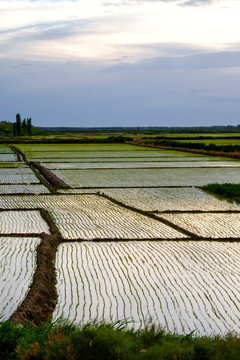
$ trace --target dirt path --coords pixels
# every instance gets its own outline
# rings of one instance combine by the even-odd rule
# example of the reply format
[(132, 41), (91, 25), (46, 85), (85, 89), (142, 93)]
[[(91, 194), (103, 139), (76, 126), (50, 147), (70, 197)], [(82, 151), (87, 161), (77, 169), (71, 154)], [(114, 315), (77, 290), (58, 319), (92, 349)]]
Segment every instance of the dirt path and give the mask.
[(10, 318), (14, 323), (30, 323), (33, 325), (38, 325), (50, 320), (56, 304), (57, 300), (56, 281), (57, 283), (56, 275), (55, 262), (57, 247), (63, 240), (57, 228), (46, 210), (41, 209), (41, 214), (43, 218), (48, 224), (51, 234), (49, 235), (40, 233), (41, 241), (37, 249), (37, 265), (30, 288), (25, 298), (16, 311), (12, 315)]

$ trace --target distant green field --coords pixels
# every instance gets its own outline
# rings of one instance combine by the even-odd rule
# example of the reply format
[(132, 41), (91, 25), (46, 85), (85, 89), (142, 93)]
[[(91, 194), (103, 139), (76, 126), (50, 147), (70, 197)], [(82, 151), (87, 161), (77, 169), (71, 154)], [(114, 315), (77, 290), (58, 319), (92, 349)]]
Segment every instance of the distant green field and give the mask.
[[(147, 158), (157, 158), (174, 157), (189, 157), (188, 153), (170, 150), (169, 151), (148, 147), (144, 147), (125, 144), (19, 144), (14, 145), (23, 152), (29, 160), (41, 161), (62, 159), (62, 162), (67, 161), (76, 161), (76, 159), (82, 160), (94, 158), (107, 159), (107, 158), (111, 159), (130, 158), (134, 159)], [(192, 157), (198, 158), (201, 155), (193, 154)]]
[[(95, 152), (102, 151), (112, 152), (115, 151), (131, 151), (146, 150), (146, 148), (144, 147), (125, 144), (16, 144), (15, 146), (24, 152), (49, 152), (47, 153), (54, 152), (82, 152), (97, 151)], [(155, 150), (156, 152), (156, 149), (147, 148), (148, 151)]]
[(100, 158), (109, 158), (107, 159), (114, 158), (146, 158), (144, 157), (159, 158), (168, 157), (176, 157), (178, 156), (182, 158), (183, 154), (174, 152), (173, 155), (171, 152), (167, 153), (167, 152), (156, 151), (156, 149), (151, 149), (151, 151), (111, 151), (113, 152), (105, 151), (73, 151), (39, 152), (25, 152), (27, 158), (36, 160), (41, 159), (58, 159), (60, 158), (64, 160), (71, 159), (79, 159), (86, 158), (90, 159), (102, 157)]
[[(197, 138), (200, 137), (207, 137), (218, 138), (233, 137), (239, 137), (239, 141), (240, 139), (240, 133), (170, 133), (168, 134), (161, 134), (165, 137), (170, 137), (168, 138), (177, 137), (191, 138), (195, 137)], [(157, 134), (153, 135), (156, 136), (156, 135)]]
[[(194, 139), (206, 141), (210, 140), (219, 140), (227, 138), (235, 138), (235, 141), (240, 141), (240, 133), (234, 132), (230, 133), (218, 132), (211, 132), (207, 133), (201, 132), (197, 132), (193, 133), (189, 132), (168, 132), (164, 130), (140, 130), (126, 132), (125, 130), (113, 132), (114, 131), (104, 132), (95, 130), (91, 131), (55, 131), (43, 130), (33, 127), (32, 130), (32, 136), (21, 136), (20, 141), (28, 143), (29, 141), (44, 142), (72, 142), (88, 142), (92, 141), (99, 142), (124, 142), (124, 139), (152, 140), (156, 138), (175, 139)], [(7, 136), (11, 142), (19, 139), (14, 138), (12, 132), (12, 127), (8, 128), (6, 133), (0, 131), (0, 136)]]
[(192, 140), (194, 139), (179, 140), (177, 141), (184, 143), (203, 143), (207, 145), (209, 144), (224, 145), (240, 145), (240, 138), (238, 139), (226, 139), (220, 138), (218, 139), (200, 139)]

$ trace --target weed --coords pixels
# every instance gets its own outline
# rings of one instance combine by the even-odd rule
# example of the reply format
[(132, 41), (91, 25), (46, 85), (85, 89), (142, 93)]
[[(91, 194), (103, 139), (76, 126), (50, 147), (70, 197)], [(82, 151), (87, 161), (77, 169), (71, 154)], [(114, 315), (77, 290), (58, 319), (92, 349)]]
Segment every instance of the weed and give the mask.
[(240, 338), (235, 335), (231, 334), (224, 337), (195, 337), (192, 333), (185, 335), (171, 334), (166, 332), (162, 329), (150, 324), (144, 330), (138, 330), (128, 329), (123, 323), (109, 324), (104, 323), (96, 324), (97, 323), (89, 324), (79, 327), (63, 322), (49, 323), (36, 327), (32, 327), (25, 325), (21, 325), (15, 326), (9, 322), (4, 322), (0, 324), (0, 356), (1, 360), (106, 360), (240, 360)]

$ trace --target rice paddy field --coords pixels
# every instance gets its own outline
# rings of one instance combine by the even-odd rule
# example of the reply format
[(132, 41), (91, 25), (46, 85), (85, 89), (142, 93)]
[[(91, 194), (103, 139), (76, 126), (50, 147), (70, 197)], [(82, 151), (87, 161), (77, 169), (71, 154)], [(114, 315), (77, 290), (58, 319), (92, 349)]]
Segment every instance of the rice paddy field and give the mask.
[[(222, 201), (208, 194), (200, 189), (194, 187), (176, 188), (169, 188), (165, 187), (163, 188), (146, 188), (110, 189), (99, 189), (100, 192), (125, 204), (145, 211), (159, 212), (172, 211), (232, 211), (240, 211), (240, 205), (233, 202)], [(74, 191), (81, 191), (80, 189)], [(66, 190), (70, 192), (72, 190)]]
[(159, 168), (163, 169), (168, 168), (190, 168), (188, 167), (197, 168), (224, 168), (228, 167), (232, 168), (235, 167), (240, 168), (240, 163), (237, 161), (233, 162), (225, 161), (178, 161), (177, 162), (173, 161), (163, 161), (165, 162), (155, 160), (154, 162), (150, 161), (146, 161), (142, 162), (140, 161), (132, 162), (134, 161), (122, 162), (118, 161), (118, 162), (111, 161), (102, 163), (101, 161), (97, 162), (86, 162), (78, 163), (74, 162), (66, 163), (43, 163), (42, 165), (46, 167), (51, 170), (60, 170), (69, 169), (73, 170), (100, 169), (134, 169), (132, 168), (140, 169), (154, 169)]
[[(140, 328), (151, 322), (169, 331), (185, 334), (195, 331), (196, 335), (223, 335), (230, 331), (240, 334), (240, 300), (239, 293), (240, 271), (240, 204), (212, 196), (201, 189), (202, 185), (213, 183), (239, 183), (240, 161), (224, 158), (190, 154), (186, 152), (169, 151), (125, 144), (19, 144), (14, 147), (0, 146), (0, 305), (0, 314), (7, 320), (17, 311), (18, 306), (28, 298), (34, 272), (38, 270), (37, 256), (38, 245), (57, 237), (58, 241), (55, 264), (57, 280), (56, 284), (57, 298), (53, 319), (63, 318), (80, 325), (92, 321), (127, 321), (129, 327)], [(34, 168), (34, 161), (38, 162), (49, 172), (69, 185), (68, 190), (49, 183), (44, 176)], [(14, 295), (13, 288), (19, 289)]]
[(4, 320), (8, 319), (21, 303), (26, 295), (30, 286), (36, 265), (36, 249), (40, 242), (40, 238), (23, 238), (15, 236), (17, 237), (0, 237), (0, 312), (2, 317), (1, 320)]
[(17, 155), (10, 147), (4, 145), (0, 145), (0, 163), (5, 162), (14, 162), (18, 160)]
[(50, 192), (46, 186), (39, 184), (30, 184), (26, 185), (18, 184), (8, 184), (6, 185), (0, 185), (0, 194), (41, 194), (50, 193)]
[(189, 186), (201, 186), (218, 181), (218, 183), (239, 183), (239, 169), (226, 167), (218, 169), (214, 168), (190, 168), (171, 168), (155, 169), (149, 168), (137, 169), (133, 168), (123, 169), (114, 169), (70, 170), (53, 170), (52, 172), (71, 186), (74, 187), (121, 187), (150, 187)]
[(41, 182), (39, 180), (31, 169), (26, 167), (20, 167), (18, 168), (0, 168), (0, 185), (3, 184), (33, 184)]
[[(56, 260), (59, 281), (57, 287), (60, 300), (55, 310), (53, 318), (64, 317), (78, 323), (85, 323), (91, 320), (114, 322), (120, 319), (127, 319), (137, 328), (146, 326), (150, 319), (155, 322), (161, 324), (168, 331), (180, 333), (188, 333), (197, 328), (197, 334), (224, 333), (228, 331), (238, 331), (240, 313), (239, 300), (239, 262), (240, 248), (239, 243), (228, 244), (224, 243), (194, 242), (146, 242), (141, 243), (131, 242), (126, 244), (121, 242), (116, 244), (110, 243), (91, 244), (87, 243), (75, 243), (63, 244), (59, 247)], [(81, 300), (75, 296), (76, 292), (84, 295)]]
[(50, 233), (47, 225), (44, 221), (40, 215), (39, 211), (0, 211), (0, 233), (2, 234), (17, 233), (15, 234), (24, 233), (42, 233), (40, 232)]

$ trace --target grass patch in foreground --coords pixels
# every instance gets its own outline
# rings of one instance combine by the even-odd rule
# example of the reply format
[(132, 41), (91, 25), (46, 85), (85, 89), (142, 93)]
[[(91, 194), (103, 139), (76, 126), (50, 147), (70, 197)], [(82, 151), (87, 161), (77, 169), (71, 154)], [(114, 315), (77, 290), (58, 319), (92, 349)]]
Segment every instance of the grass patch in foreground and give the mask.
[(15, 326), (8, 322), (0, 323), (0, 360), (11, 359), (27, 360), (38, 359), (49, 360), (53, 359), (86, 360), (105, 360), (122, 359), (135, 360), (139, 359), (188, 360), (235, 360), (240, 359), (240, 338), (234, 335), (230, 335), (223, 337), (194, 337), (193, 334), (186, 335), (168, 334), (163, 329), (156, 329), (153, 325), (141, 331), (128, 330), (120, 323), (116, 325), (100, 324), (97, 325), (91, 324), (86, 325), (80, 328), (70, 324), (60, 325), (55, 325), (48, 323), (44, 325), (32, 328), (28, 326)]
[(228, 183), (222, 184), (213, 183), (215, 184), (210, 184), (202, 187), (202, 189), (210, 193), (212, 193), (225, 198), (228, 200), (233, 200), (237, 202), (240, 202), (240, 184), (232, 184)]

